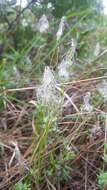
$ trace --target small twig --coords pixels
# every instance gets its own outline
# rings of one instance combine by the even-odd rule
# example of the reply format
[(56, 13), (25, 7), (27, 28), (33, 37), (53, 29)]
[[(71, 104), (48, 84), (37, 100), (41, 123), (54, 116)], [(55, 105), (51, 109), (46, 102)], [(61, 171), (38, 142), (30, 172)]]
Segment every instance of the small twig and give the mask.
[[(88, 178), (88, 173), (87, 168), (88, 164), (89, 163), (85, 162), (85, 190), (87, 190), (87, 186)], [(86, 158), (88, 161), (88, 155), (87, 153), (87, 158)]]
[(47, 176), (45, 176), (47, 183), (48, 184), (49, 184), (52, 190), (56, 190), (56, 188), (54, 186), (49, 180)]
[(93, 78), (85, 79), (75, 81), (63, 83), (59, 84), (59, 86), (63, 85), (61, 86), (66, 85), (71, 85), (79, 83), (83, 83), (88, 82), (100, 80), (107, 79), (107, 76), (100, 76), (102, 77), (97, 77)]
[[(75, 84), (88, 82), (101, 80), (106, 79), (107, 79), (107, 76), (102, 76), (100, 77), (92, 78), (79, 80), (65, 83), (57, 84), (57, 87), (65, 85), (71, 85)], [(30, 87), (26, 87), (18, 88), (8, 89), (4, 89), (0, 92), (12, 92), (21, 91), (32, 90), (36, 90), (36, 86), (32, 86)]]
[(28, 87), (20, 88), (8, 89), (6, 89), (2, 91), (11, 92), (22, 91), (31, 90), (35, 90), (37, 88), (34, 86), (30, 87)]

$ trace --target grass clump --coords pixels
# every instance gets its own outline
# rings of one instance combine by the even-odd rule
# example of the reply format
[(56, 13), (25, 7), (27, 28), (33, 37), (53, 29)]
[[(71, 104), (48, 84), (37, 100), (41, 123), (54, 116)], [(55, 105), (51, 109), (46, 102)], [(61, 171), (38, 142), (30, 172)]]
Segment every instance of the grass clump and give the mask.
[(105, 172), (101, 171), (98, 177), (98, 183), (101, 189), (104, 189), (107, 185), (107, 172)]
[(15, 185), (15, 186), (13, 190), (31, 190), (31, 187), (29, 183), (29, 185), (25, 183), (19, 182)]

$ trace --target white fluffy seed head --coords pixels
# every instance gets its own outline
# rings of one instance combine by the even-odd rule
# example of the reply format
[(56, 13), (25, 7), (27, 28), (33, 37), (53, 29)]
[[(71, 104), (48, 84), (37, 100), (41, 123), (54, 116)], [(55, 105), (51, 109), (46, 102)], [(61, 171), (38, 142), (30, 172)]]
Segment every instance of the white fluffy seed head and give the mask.
[(93, 110), (93, 106), (91, 105), (89, 101), (90, 101), (91, 93), (89, 92), (88, 91), (84, 97), (83, 96), (83, 101), (84, 103), (82, 107), (81, 106), (81, 111), (84, 112), (92, 112)]
[(37, 29), (38, 29), (40, 33), (46, 33), (48, 31), (49, 27), (49, 22), (46, 15), (44, 13), (41, 18), (40, 17), (39, 21), (37, 25)]
[(58, 75), (59, 79), (62, 79), (68, 81), (70, 76), (69, 77), (70, 74), (68, 70), (69, 68), (69, 62), (63, 59), (61, 63), (59, 64), (58, 69)]
[(70, 60), (69, 61), (73, 59), (76, 51), (76, 48), (77, 44), (76, 39), (72, 38), (69, 43), (70, 45), (70, 47), (66, 54), (66, 60)]
[(49, 86), (50, 85), (55, 82), (54, 76), (53, 73), (49, 67), (47, 67), (49, 66), (45, 67), (44, 74), (43, 73), (43, 78), (42, 82), (45, 87)]
[(52, 105), (56, 106), (54, 105), (59, 104), (61, 99), (59, 93), (57, 91), (56, 87), (56, 83), (53, 72), (51, 70), (49, 67), (46, 67), (44, 71), (43, 77), (42, 79), (42, 83), (39, 87), (38, 85), (37, 92), (37, 100), (42, 102), (45, 105), (50, 105), (50, 103), (52, 107)]
[(51, 2), (47, 4), (47, 8), (50, 9), (48, 8), (52, 8), (52, 3)]
[(56, 34), (57, 41), (58, 40), (60, 40), (61, 36), (62, 36), (65, 28), (66, 17), (63, 16), (61, 19), (58, 30)]

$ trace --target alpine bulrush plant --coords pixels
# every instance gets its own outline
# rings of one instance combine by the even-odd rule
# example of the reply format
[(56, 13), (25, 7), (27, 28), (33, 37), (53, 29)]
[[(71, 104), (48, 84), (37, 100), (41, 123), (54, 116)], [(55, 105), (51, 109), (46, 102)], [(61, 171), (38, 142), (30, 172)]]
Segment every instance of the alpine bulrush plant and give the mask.
[[(63, 102), (63, 95), (57, 89), (57, 84), (53, 73), (49, 67), (46, 67), (44, 71), (43, 77), (42, 80), (41, 85), (38, 86), (36, 94), (37, 96), (37, 100), (35, 103), (36, 107), (36, 111), (34, 114), (33, 121), (34, 139), (33, 149), (33, 153), (31, 161), (33, 163), (33, 167), (32, 172), (35, 179), (38, 183), (41, 181), (41, 176), (42, 176), (44, 180), (45, 177), (44, 175), (46, 174), (45, 170), (48, 170), (45, 168), (48, 157), (47, 159), (46, 153), (48, 150), (48, 146), (51, 146), (53, 143), (56, 137), (56, 133), (58, 136), (59, 131), (57, 123), (59, 116), (60, 116)], [(50, 153), (48, 156), (49, 157)]]

